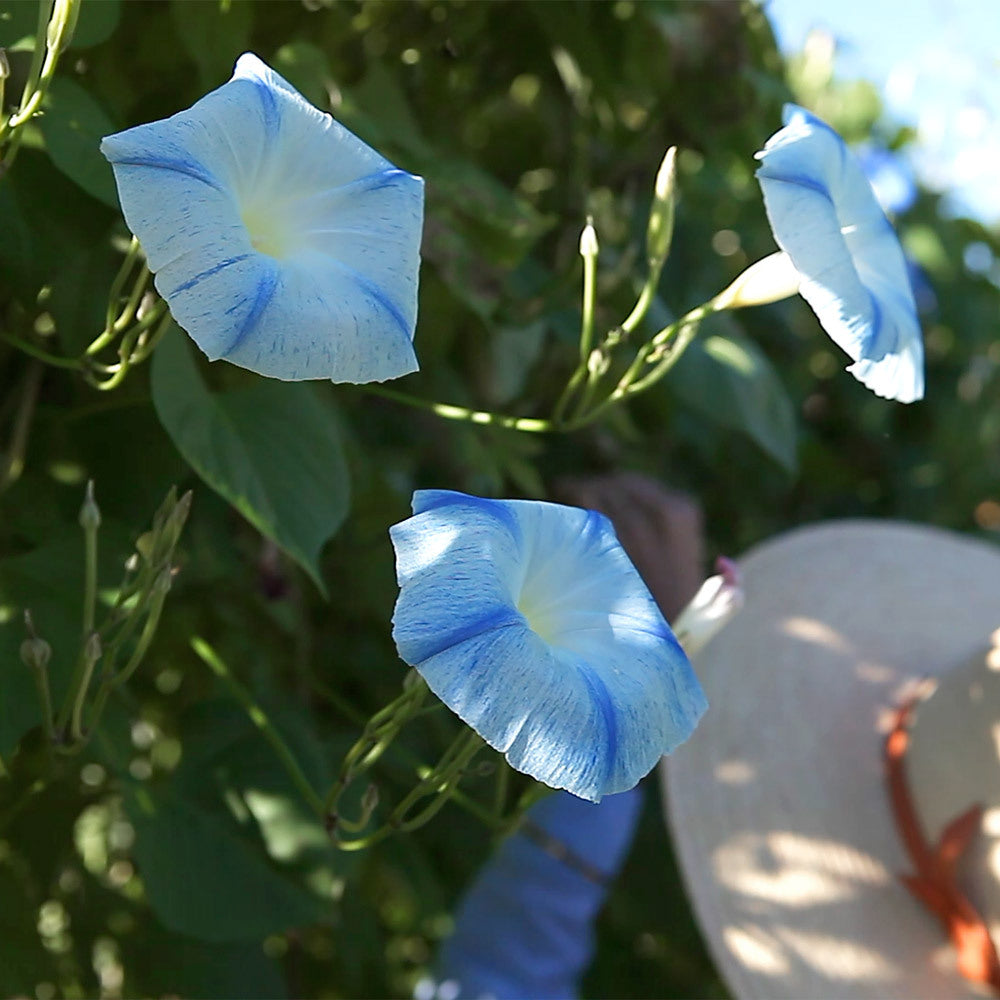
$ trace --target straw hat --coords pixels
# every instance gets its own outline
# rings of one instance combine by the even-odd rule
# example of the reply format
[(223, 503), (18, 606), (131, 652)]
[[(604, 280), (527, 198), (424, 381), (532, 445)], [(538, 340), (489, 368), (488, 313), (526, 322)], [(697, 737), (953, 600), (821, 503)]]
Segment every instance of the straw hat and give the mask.
[(691, 740), (663, 764), (668, 819), (697, 918), (719, 968), (737, 998), (946, 998), (993, 995), (989, 988), (961, 977), (954, 948), (939, 918), (917, 900), (899, 876), (916, 874), (890, 802), (885, 748), (890, 730), (907, 739), (900, 708), (916, 695), (936, 691), (916, 706), (904, 763), (915, 812), (933, 846), (948, 822), (977, 802), (984, 806), (981, 819), (971, 816), (972, 841), (957, 863), (954, 880), (1000, 943), (1000, 548), (927, 527), (868, 521), (844, 521), (795, 531), (760, 546), (742, 560), (746, 607), (695, 660), (711, 706)]

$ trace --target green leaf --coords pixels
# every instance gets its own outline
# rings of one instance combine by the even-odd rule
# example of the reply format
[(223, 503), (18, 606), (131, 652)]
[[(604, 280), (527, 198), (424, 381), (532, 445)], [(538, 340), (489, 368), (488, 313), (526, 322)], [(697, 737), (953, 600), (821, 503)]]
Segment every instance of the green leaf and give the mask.
[(202, 91), (217, 88), (231, 75), (236, 60), (249, 46), (249, 37), (253, 19), (253, 5), (245, 0), (234, 0), (230, 3), (207, 0), (192, 2), (188, 0), (172, 0), (171, 13), (175, 29), (186, 51), (198, 67), (200, 84)]
[(152, 362), (152, 394), (158, 416), (181, 454), (204, 481), (233, 505), (252, 524), (302, 566), (325, 595), (318, 562), (319, 551), (344, 520), (349, 505), (349, 483), (335, 419), (309, 385), (260, 379), (246, 388), (214, 394), (206, 388), (182, 332), (175, 326), (157, 349)]
[(328, 109), (330, 104), (330, 87), (334, 83), (326, 54), (316, 46), (304, 41), (295, 41), (283, 45), (275, 54), (271, 62), (272, 67), (286, 79), (309, 101), (317, 107), (324, 110)]
[(211, 997), (215, 1000), (277, 1000), (288, 995), (277, 962), (266, 956), (259, 942), (240, 942), (233, 944), (211, 944), (168, 932), (154, 926), (144, 927), (140, 936), (130, 935), (120, 942), (128, 977), (127, 995), (144, 996)]
[(7, 863), (0, 864), (0, 899), (4, 900), (0, 912), (0, 996), (34, 996), (36, 984), (55, 977), (54, 960), (43, 947), (36, 929), (37, 911), (26, 898), (18, 879)]
[(715, 334), (702, 339), (696, 339), (690, 344), (669, 378), (669, 385), (678, 398), (705, 418), (747, 436), (791, 474), (797, 469), (797, 430), (795, 412), (779, 377), (765, 356), (755, 344), (746, 338)]
[(49, 156), (40, 150), (22, 148), (16, 166), (3, 179), (0, 190), (0, 288), (8, 289), (13, 296), (30, 308), (35, 308), (38, 289), (66, 268), (69, 259), (75, 254), (103, 242), (110, 215), (106, 207), (89, 198), (55, 166)]
[(131, 787), (125, 795), (125, 806), (136, 833), (133, 853), (151, 906), (167, 929), (213, 943), (256, 939), (294, 927), (313, 923), (331, 914), (321, 900), (273, 866), (259, 843), (253, 841), (254, 827), (243, 827), (222, 805), (184, 799), (170, 786), (162, 790)]
[[(335, 918), (334, 901), (343, 886), (344, 873), (358, 862), (356, 857), (336, 851), (319, 820), (291, 787), (286, 770), (240, 705), (223, 698), (195, 703), (183, 716), (178, 733), (183, 749), (181, 763), (163, 786), (147, 788), (134, 786), (125, 803), (137, 833), (135, 855), (152, 907), (167, 928), (207, 941), (221, 942), (256, 939), (295, 926)], [(317, 788), (329, 784), (328, 761), (312, 732), (309, 717), (302, 707), (289, 702), (284, 712), (268, 705), (266, 709)]]
[(119, 22), (121, 10), (120, 0), (87, 0), (81, 4), (78, 21), (70, 45), (73, 49), (90, 47), (107, 40), (113, 33)]
[[(102, 515), (115, 519), (128, 526), (137, 534), (146, 528), (170, 487), (183, 481), (187, 473), (186, 465), (171, 443), (147, 398), (134, 400), (130, 405), (123, 397), (128, 388), (116, 392), (117, 407), (77, 417), (67, 428), (66, 457), (72, 457), (86, 472), (86, 478), (94, 480), (99, 490)], [(136, 469), (142, 469), (142, 475), (135, 475)]]
[(529, 374), (540, 358), (545, 342), (547, 327), (546, 321), (540, 320), (520, 326), (505, 326), (497, 328), (490, 340), (489, 348), (492, 397), (498, 405), (506, 404), (522, 392)]
[[(192, 706), (183, 717), (180, 734), (184, 750), (181, 763), (170, 779), (179, 796), (201, 803), (238, 800), (244, 804), (257, 827), (267, 855), (284, 874), (304, 886), (320, 901), (328, 918), (330, 901), (337, 896), (346, 874), (357, 865), (358, 855), (337, 850), (320, 821), (291, 785), (288, 774), (272, 747), (252, 723), (244, 709), (231, 700), (215, 699)], [(333, 749), (318, 742), (307, 709), (290, 701), (282, 707), (265, 701), (264, 708), (314, 789), (326, 789), (333, 781), (329, 764), (348, 750), (350, 739)]]
[(39, 122), (48, 152), (55, 166), (90, 195), (115, 208), (118, 204), (117, 192), (111, 168), (99, 151), (100, 142), (103, 137), (116, 131), (116, 126), (104, 110), (85, 89), (73, 80), (65, 77), (55, 77), (44, 101), (45, 113)]
[[(482, 168), (471, 161), (444, 154), (430, 145), (411, 109), (406, 93), (394, 75), (377, 63), (372, 63), (363, 79), (346, 93), (336, 116), (378, 150), (399, 149), (406, 157), (405, 166), (434, 180), (428, 188), (428, 215), (442, 221), (493, 263), (506, 269), (516, 266), (554, 222), (552, 217), (543, 215)], [(444, 252), (452, 255), (450, 245), (438, 251), (436, 243), (452, 244), (452, 240), (431, 231), (436, 242), (424, 250), (433, 261)]]
[(33, 44), (38, 22), (38, 5), (33, 3), (21, 2), (6, 5), (0, 9), (0, 47), (7, 49), (18, 49), (33, 48)]

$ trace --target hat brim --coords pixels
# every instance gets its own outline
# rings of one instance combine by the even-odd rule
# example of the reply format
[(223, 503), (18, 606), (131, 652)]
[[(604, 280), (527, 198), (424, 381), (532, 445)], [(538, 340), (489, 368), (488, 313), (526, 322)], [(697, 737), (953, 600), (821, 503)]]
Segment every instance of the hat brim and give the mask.
[(694, 735), (662, 768), (668, 819), (694, 909), (717, 965), (738, 998), (946, 998), (993, 995), (959, 976), (951, 948), (938, 920), (915, 901), (897, 877), (911, 869), (893, 824), (884, 779), (883, 744), (890, 714), (917, 681), (956, 669), (985, 645), (1000, 622), (1000, 549), (934, 528), (872, 521), (844, 521), (795, 531), (760, 546), (742, 560), (746, 601), (742, 611), (701, 653), (695, 665), (711, 706)]

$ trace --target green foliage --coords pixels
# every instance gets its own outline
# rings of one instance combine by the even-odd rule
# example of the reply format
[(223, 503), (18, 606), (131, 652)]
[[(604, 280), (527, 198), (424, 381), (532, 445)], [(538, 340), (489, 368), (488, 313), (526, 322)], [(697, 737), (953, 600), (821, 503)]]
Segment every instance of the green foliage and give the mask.
[(677, 364), (675, 390), (679, 399), (704, 418), (738, 433), (743, 433), (789, 472), (795, 472), (797, 461), (796, 420), (794, 410), (777, 374), (759, 347), (746, 337), (728, 337), (717, 333), (695, 341)]
[(160, 346), (152, 365), (151, 388), (156, 411), (166, 431), (191, 467), (267, 537), (272, 539), (308, 572), (318, 587), (325, 592), (317, 561), (322, 546), (337, 529), (347, 513), (349, 492), (347, 468), (340, 449), (337, 423), (328, 406), (318, 400), (309, 386), (258, 379), (248, 386), (212, 395), (203, 383), (182, 333), (176, 327)]
[(100, 139), (116, 130), (114, 123), (83, 87), (71, 79), (61, 77), (54, 80), (47, 96), (46, 109), (40, 126), (46, 149), (54, 165), (89, 194), (112, 207), (117, 207), (117, 195), (110, 166), (99, 152)]
[[(368, 854), (342, 854), (246, 708), (190, 649), (193, 636), (208, 640), (321, 798), (368, 716), (397, 695), (405, 673), (390, 637), (395, 581), (386, 528), (406, 516), (413, 488), (442, 487), (501, 496), (544, 496), (558, 476), (630, 468), (694, 492), (705, 508), (710, 551), (733, 553), (797, 522), (848, 515), (905, 517), (995, 536), (1000, 527), (1000, 440), (997, 233), (969, 220), (944, 218), (927, 191), (896, 224), (920, 269), (928, 362), (928, 400), (904, 410), (857, 385), (801, 300), (712, 317), (664, 381), (569, 434), (527, 434), (493, 423), (450, 420), (355, 387), (273, 382), (199, 357), (178, 328), (134, 342), (127, 378), (103, 392), (86, 375), (114, 376), (120, 339), (86, 353), (108, 324), (109, 292), (129, 251), (110, 172), (96, 145), (108, 131), (176, 113), (225, 80), (238, 54), (251, 49), (389, 158), (427, 178), (427, 210), (416, 346), (422, 370), (398, 386), (413, 398), (547, 419), (580, 358), (580, 229), (591, 215), (599, 241), (594, 328), (598, 343), (628, 316), (646, 279), (646, 230), (655, 174), (668, 146), (679, 146), (674, 242), (644, 320), (606, 355), (612, 380), (638, 347), (774, 248), (753, 174), (753, 153), (778, 126), (783, 100), (806, 100), (853, 140), (873, 135), (896, 149), (910, 138), (880, 126), (878, 97), (868, 85), (838, 82), (829, 65), (782, 63), (763, 12), (753, 4), (621, 0), (615, 3), (344, 0), (334, 3), (83, 0), (74, 36), (0, 181), (0, 829), (0, 995), (98, 996), (103, 976), (125, 996), (409, 996), (447, 930), (457, 897), (492, 847), (488, 829), (453, 803), (416, 836), (389, 838)], [(171, 590), (139, 667), (110, 693), (99, 726), (69, 748), (49, 740), (35, 674), (20, 659), (24, 610), (53, 651), (47, 674), (57, 715), (80, 665), (88, 559), (77, 512), (92, 478), (102, 514), (96, 565), (98, 623), (113, 607), (145, 609), (153, 596), (120, 584), (126, 558), (150, 559), (155, 513), (170, 485), (195, 491), (189, 522), (166, 563)], [(649, 803), (635, 852), (604, 916), (588, 996), (722, 996), (672, 869), (656, 803)], [(456, 737), (452, 719), (430, 712), (370, 769), (386, 812)], [(10, 49), (4, 116), (30, 81), (38, 7), (19, 1), (0, 9), (0, 44)], [(132, 326), (151, 313), (132, 271), (110, 309), (118, 316), (137, 287)], [(969, 245), (985, 247), (986, 269), (962, 266)], [(102, 685), (100, 660), (87, 697)]]

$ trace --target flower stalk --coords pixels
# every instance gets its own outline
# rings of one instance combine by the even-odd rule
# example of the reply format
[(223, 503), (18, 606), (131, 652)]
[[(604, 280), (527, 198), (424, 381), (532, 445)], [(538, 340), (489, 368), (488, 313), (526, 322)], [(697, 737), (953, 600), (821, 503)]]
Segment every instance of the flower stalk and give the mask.
[(19, 107), (5, 119), (0, 120), (0, 150), (7, 144), (0, 157), (0, 178), (12, 167), (22, 141), (24, 127), (39, 110), (54, 76), (60, 57), (71, 41), (78, 19), (81, 0), (40, 0), (34, 52)]
[[(85, 546), (84, 565), (83, 634), (72, 677), (54, 726), (46, 734), (60, 752), (72, 754), (81, 750), (97, 727), (109, 695), (130, 678), (147, 654), (157, 630), (173, 573), (173, 554), (190, 507), (191, 493), (178, 499), (172, 488), (155, 516), (152, 530), (137, 541), (138, 552), (127, 560), (123, 579), (115, 601), (102, 623), (97, 623), (97, 539), (101, 518), (93, 493), (93, 485), (89, 483), (80, 514)], [(116, 670), (117, 661), (127, 652), (125, 667)], [(92, 699), (95, 677), (99, 677)]]
[(21, 659), (32, 671), (42, 713), (42, 728), (49, 745), (55, 741), (55, 734), (53, 708), (48, 671), (48, 664), (51, 657), (51, 646), (37, 635), (30, 611), (24, 610), (24, 623), (28, 638), (22, 643), (20, 651)]
[[(6, 331), (2, 333), (3, 338), (23, 352), (51, 366), (80, 371), (91, 386), (100, 391), (110, 391), (120, 386), (133, 367), (148, 360), (173, 320), (165, 301), (158, 297), (150, 287), (151, 274), (137, 239), (132, 237), (119, 270), (109, 290), (104, 328), (78, 357), (63, 357), (53, 354), (30, 341)], [(117, 361), (109, 364), (99, 360), (100, 353), (117, 342)]]

